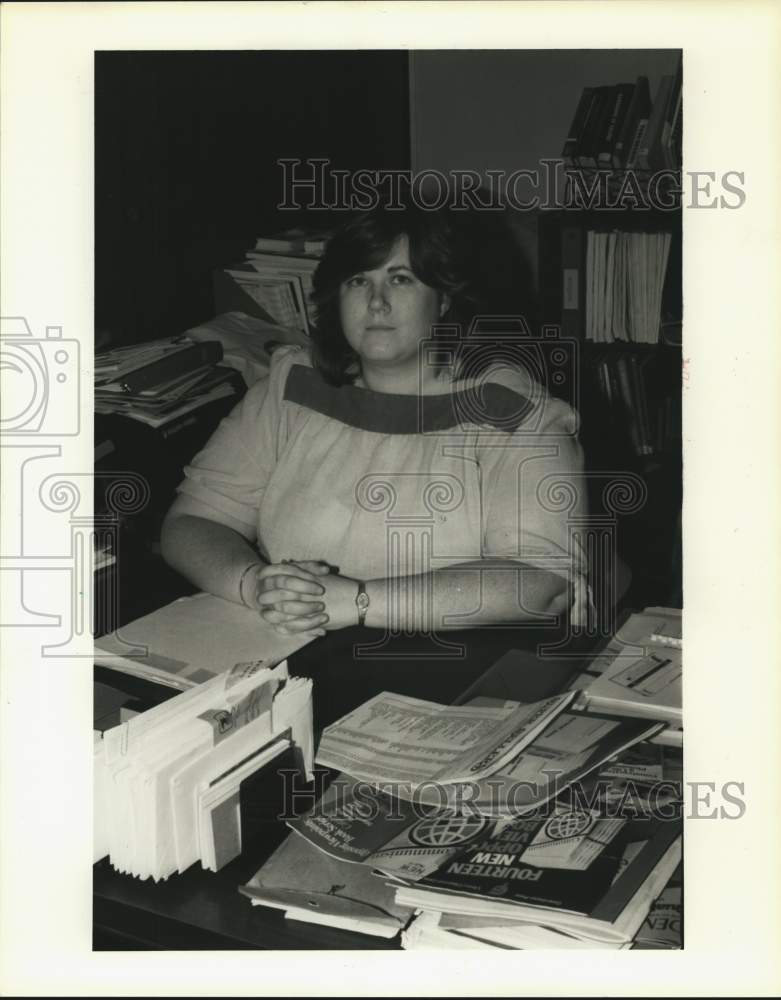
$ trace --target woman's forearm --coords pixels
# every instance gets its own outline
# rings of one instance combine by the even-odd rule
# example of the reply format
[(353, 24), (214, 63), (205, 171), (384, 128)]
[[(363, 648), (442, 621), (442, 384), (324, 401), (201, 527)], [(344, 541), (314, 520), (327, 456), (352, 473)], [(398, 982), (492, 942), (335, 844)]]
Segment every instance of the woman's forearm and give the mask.
[(571, 604), (570, 584), (559, 575), (517, 562), (487, 559), (462, 564), (415, 576), (371, 580), (366, 584), (370, 602), (366, 618), (367, 626), (394, 630), (437, 631), (543, 619), (566, 612)]
[(189, 514), (170, 514), (164, 522), (161, 537), (161, 548), (163, 557), (172, 567), (198, 587), (215, 595), (237, 603), (242, 602), (239, 587), (242, 575), (248, 566), (261, 561), (254, 547), (235, 530), (222, 524)]

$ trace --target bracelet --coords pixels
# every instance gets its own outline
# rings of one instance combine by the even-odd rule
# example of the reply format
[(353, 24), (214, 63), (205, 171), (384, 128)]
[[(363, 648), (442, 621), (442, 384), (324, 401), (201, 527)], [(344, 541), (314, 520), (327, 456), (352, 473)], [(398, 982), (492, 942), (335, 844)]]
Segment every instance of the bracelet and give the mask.
[(248, 573), (252, 570), (263, 565), (261, 562), (255, 562), (246, 567), (239, 580), (238, 589), (240, 600), (243, 605), (253, 610), (257, 610), (257, 608), (248, 604), (244, 598), (243, 591), (243, 585)]

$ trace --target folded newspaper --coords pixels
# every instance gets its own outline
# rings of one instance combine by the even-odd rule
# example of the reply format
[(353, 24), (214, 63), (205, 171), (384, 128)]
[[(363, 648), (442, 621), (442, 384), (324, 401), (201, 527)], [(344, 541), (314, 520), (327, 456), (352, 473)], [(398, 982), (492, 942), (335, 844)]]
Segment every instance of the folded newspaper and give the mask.
[(324, 730), (316, 758), (318, 764), (348, 772), (351, 776), (373, 783), (393, 783), (399, 786), (398, 794), (409, 796), (426, 784), (442, 785), (478, 780), (494, 773), (511, 760), (575, 699), (576, 692), (571, 691), (531, 704), (507, 701), (500, 706), (450, 706), (387, 692), (377, 695)]
[(319, 764), (341, 770), (354, 779), (378, 786), (393, 796), (440, 809), (456, 808), (468, 801), (470, 811), (493, 817), (521, 815), (551, 799), (564, 788), (639, 741), (651, 737), (664, 727), (659, 723), (583, 712), (568, 708), (577, 692), (571, 691), (529, 705), (511, 701), (493, 706), (478, 705), (446, 706), (388, 693), (378, 695), (325, 730), (316, 757)]

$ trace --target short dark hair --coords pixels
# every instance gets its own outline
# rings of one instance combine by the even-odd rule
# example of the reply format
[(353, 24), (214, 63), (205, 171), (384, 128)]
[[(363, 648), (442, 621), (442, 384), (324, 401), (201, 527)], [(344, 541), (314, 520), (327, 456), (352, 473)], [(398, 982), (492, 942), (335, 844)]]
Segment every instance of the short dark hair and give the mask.
[(404, 235), (408, 238), (411, 269), (418, 279), (442, 295), (447, 294), (450, 300), (449, 310), (440, 318), (443, 324), (467, 324), (471, 321), (476, 301), (471, 275), (470, 250), (463, 234), (444, 211), (429, 211), (411, 207), (402, 210), (376, 209), (353, 218), (340, 228), (328, 242), (324, 255), (313, 277), (313, 302), (317, 318), (312, 334), (312, 355), (315, 366), (329, 384), (338, 386), (353, 383), (360, 372), (358, 355), (348, 343), (342, 330), (340, 315), (340, 285), (357, 273), (379, 267), (388, 257), (398, 239)]

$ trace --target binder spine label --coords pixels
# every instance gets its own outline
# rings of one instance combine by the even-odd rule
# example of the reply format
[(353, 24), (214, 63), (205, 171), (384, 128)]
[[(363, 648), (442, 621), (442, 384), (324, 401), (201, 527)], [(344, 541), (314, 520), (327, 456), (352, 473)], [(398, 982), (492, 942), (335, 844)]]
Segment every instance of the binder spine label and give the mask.
[(563, 292), (562, 305), (564, 309), (577, 310), (579, 306), (578, 269), (566, 267), (563, 270)]

